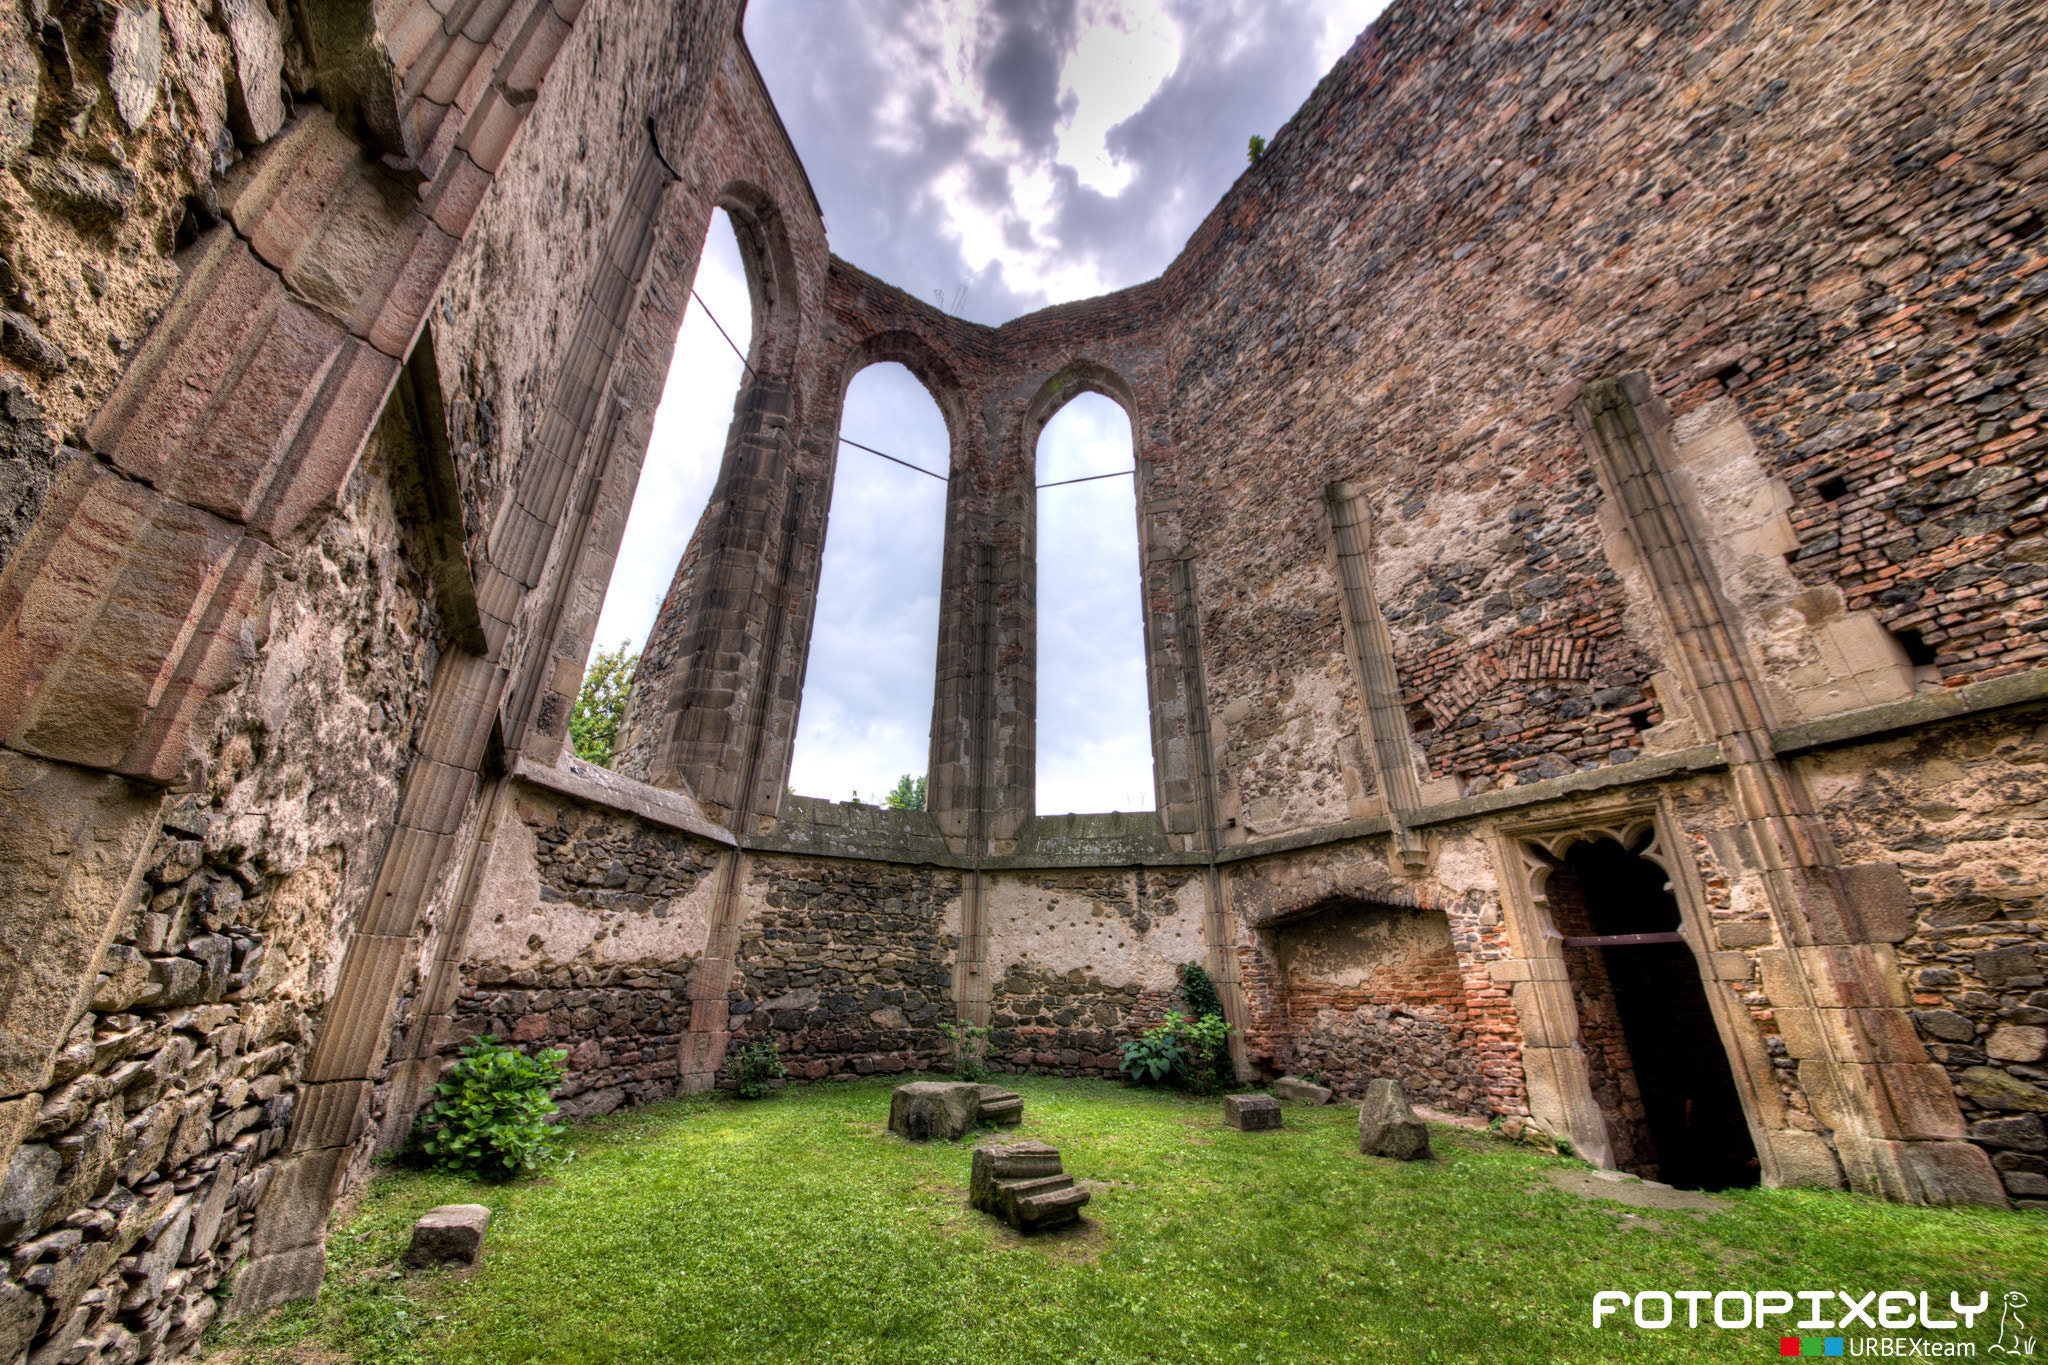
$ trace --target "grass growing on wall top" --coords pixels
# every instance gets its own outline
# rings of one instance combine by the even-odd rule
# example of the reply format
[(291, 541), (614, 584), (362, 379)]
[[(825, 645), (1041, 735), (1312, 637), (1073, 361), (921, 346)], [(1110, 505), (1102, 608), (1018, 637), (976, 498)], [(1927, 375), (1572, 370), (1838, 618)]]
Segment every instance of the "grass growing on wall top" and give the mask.
[[(209, 1347), (247, 1365), (348, 1360), (373, 1365), (545, 1362), (1165, 1362), (1761, 1360), (1776, 1356), (1779, 1329), (1735, 1331), (1590, 1327), (1590, 1297), (1600, 1289), (1923, 1289), (2027, 1293), (2041, 1304), (2048, 1266), (2038, 1215), (1902, 1208), (1820, 1191), (1738, 1191), (1705, 1217), (1585, 1199), (1554, 1187), (1545, 1173), (1577, 1164), (1454, 1129), (1431, 1130), (1440, 1160), (1399, 1166), (1357, 1154), (1355, 1107), (1288, 1108), (1281, 1133), (1239, 1134), (1220, 1126), (1220, 1100), (1126, 1089), (1107, 1081), (1014, 1078), (1027, 1103), (1022, 1136), (1059, 1145), (1069, 1174), (1098, 1184), (1079, 1232), (1021, 1238), (965, 1205), (972, 1142), (913, 1145), (886, 1133), (889, 1081), (797, 1087), (765, 1104), (689, 1099), (578, 1127), (568, 1138), (576, 1156), (537, 1181), (487, 1186), (409, 1170), (380, 1175), (353, 1221), (333, 1235), (330, 1277), (322, 1301), (217, 1331)], [(404, 1277), (394, 1270), (415, 1216), (445, 1202), (483, 1202), (496, 1210), (479, 1271)], [(1981, 1358), (1994, 1330), (1940, 1335), (1975, 1340)]]

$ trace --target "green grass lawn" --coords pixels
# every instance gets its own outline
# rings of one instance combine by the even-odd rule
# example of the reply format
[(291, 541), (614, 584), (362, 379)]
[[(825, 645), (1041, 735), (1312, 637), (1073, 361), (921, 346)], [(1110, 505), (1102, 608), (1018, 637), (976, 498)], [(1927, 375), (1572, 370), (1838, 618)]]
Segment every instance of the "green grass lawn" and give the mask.
[[(1766, 1331), (1685, 1330), (1638, 1330), (1625, 1311), (1593, 1329), (1591, 1297), (1599, 1289), (1929, 1289), (1940, 1306), (1950, 1290), (2022, 1291), (2048, 1312), (2046, 1224), (2036, 1215), (1892, 1207), (1844, 1194), (1804, 1191), (1732, 1192), (1715, 1213), (1639, 1209), (1561, 1191), (1547, 1176), (1579, 1164), (1450, 1127), (1432, 1129), (1437, 1160), (1399, 1165), (1357, 1153), (1355, 1107), (1287, 1108), (1284, 1132), (1242, 1135), (1220, 1125), (1220, 1102), (1084, 1080), (1017, 1078), (1027, 1122), (1012, 1135), (1056, 1143), (1071, 1175), (1097, 1184), (1081, 1230), (1022, 1238), (965, 1205), (972, 1141), (912, 1145), (885, 1131), (891, 1081), (811, 1086), (757, 1104), (706, 1098), (672, 1102), (574, 1128), (573, 1158), (536, 1178), (498, 1187), (400, 1169), (380, 1175), (352, 1220), (333, 1232), (324, 1298), (216, 1331), (207, 1348), (249, 1365), (288, 1361), (427, 1362), (1002, 1362), (1762, 1361), (1776, 1358), (1781, 1319)], [(432, 1205), (480, 1201), (496, 1211), (478, 1271), (406, 1276), (396, 1269), (413, 1220)], [(1975, 1341), (1981, 1359), (1995, 1331), (1914, 1333)]]

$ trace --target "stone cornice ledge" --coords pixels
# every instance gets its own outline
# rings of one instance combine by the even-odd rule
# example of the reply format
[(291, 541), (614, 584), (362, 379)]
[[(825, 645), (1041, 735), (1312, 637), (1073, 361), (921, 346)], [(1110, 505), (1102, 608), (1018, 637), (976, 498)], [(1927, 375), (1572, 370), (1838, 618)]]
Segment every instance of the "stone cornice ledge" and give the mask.
[(1925, 693), (1906, 700), (1789, 726), (1771, 732), (1773, 747), (1780, 756), (1794, 756), (1831, 745), (1876, 737), (1935, 723), (2048, 700), (2048, 669), (2036, 669), (1945, 690)]
[(560, 767), (544, 766), (522, 755), (516, 757), (510, 775), (519, 781), (581, 801), (623, 811), (655, 824), (689, 833), (731, 847), (738, 843), (732, 832), (709, 819), (690, 797), (625, 777), (567, 756)]
[[(2041, 668), (1778, 729), (1770, 735), (1775, 752), (1784, 757), (2048, 700), (2048, 669)], [(1605, 791), (1726, 767), (1718, 744), (1707, 744), (1431, 805), (1408, 815), (1412, 828), (1428, 828), (1540, 805), (1569, 796)], [(623, 777), (569, 757), (557, 769), (519, 757), (511, 772), (515, 778), (574, 799), (611, 807), (733, 848), (738, 842), (730, 831), (708, 819), (689, 797)], [(982, 860), (985, 871), (1104, 866), (1201, 866), (1207, 855), (1125, 847), (1101, 857), (1078, 847), (1050, 855), (1040, 850)], [(1297, 831), (1226, 847), (1215, 859), (1226, 864), (1385, 834), (1391, 825), (1384, 815)], [(748, 840), (749, 849), (965, 869), (973, 860), (934, 849), (859, 848), (854, 838), (829, 848), (783, 834)]]

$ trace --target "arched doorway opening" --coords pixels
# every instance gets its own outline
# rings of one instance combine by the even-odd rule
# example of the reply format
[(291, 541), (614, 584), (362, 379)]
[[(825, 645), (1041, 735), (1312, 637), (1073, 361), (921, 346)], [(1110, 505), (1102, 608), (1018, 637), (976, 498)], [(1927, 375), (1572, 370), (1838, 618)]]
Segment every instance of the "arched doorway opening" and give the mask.
[(1556, 862), (1544, 887), (1571, 980), (1594, 1097), (1606, 1120), (1617, 1166), (1681, 1188), (1712, 1190), (1757, 1185), (1761, 1170), (1725, 1046), (1720, 1037), (1694, 952), (1681, 935), (1682, 912), (1664, 869), (1644, 855), (1655, 835), (1646, 828), (1623, 842), (1611, 836), (1574, 842)]

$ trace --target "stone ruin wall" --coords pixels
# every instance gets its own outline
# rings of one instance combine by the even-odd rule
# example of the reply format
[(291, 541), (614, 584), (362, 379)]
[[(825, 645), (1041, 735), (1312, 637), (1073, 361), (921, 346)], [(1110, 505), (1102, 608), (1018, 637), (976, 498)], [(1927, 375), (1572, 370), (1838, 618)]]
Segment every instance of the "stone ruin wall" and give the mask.
[[(136, 783), (127, 811), (100, 795), (99, 808), (146, 830), (133, 844), (134, 874), (107, 883), (113, 923), (101, 950), (89, 925), (57, 925), (84, 938), (82, 955), (57, 973), (88, 987), (82, 1015), (34, 995), (43, 962), (10, 962), (10, 1019), (27, 1001), (71, 1030), (35, 1091), (0, 1099), (1, 1237), (11, 1256), (0, 1286), (0, 1359), (131, 1360), (182, 1354), (219, 1310), (228, 1275), (248, 1261), (257, 1210), (293, 1154), (289, 1136), (307, 1054), (329, 1012), (350, 924), (360, 919), (393, 825), (429, 688), (451, 632), (436, 578), (448, 559), (412, 389), (404, 374), (344, 483), (303, 521), (275, 528), (230, 629), (234, 661), (192, 728), (171, 793)], [(74, 8), (32, 30), (24, 13), (0, 16), (0, 63), (11, 92), (0, 140), (4, 210), (5, 464), (0, 469), (0, 540), (9, 556), (24, 540), (61, 468), (89, 447), (86, 428), (180, 286), (246, 200), (258, 144), (266, 154), (327, 118), (290, 15), (257, 5), (163, 3), (114, 13), (143, 35), (117, 55), (101, 22)], [(621, 63), (593, 61), (601, 28), (630, 47), (658, 45), (663, 17), (598, 3), (571, 48), (579, 87), (533, 106), (575, 142), (584, 99), (618, 100)], [(473, 275), (498, 287), (450, 289), (436, 324), (475, 310), (510, 328), (513, 305), (548, 312), (582, 261), (549, 261), (519, 274), (488, 244)], [(559, 131), (532, 143), (507, 199), (529, 198), (534, 177), (604, 205), (608, 166), (571, 170)], [(504, 471), (470, 468), (454, 526), (475, 554)], [(63, 821), (47, 765), (10, 750), (11, 785)], [(8, 847), (9, 872), (62, 873)], [(583, 239), (513, 230), (526, 249)], [(106, 841), (94, 818), (73, 819), (73, 839)], [(356, 225), (371, 243), (381, 225), (373, 212)], [(6, 898), (31, 914), (42, 892)], [(489, 443), (494, 418), (468, 427)]]
[[(1085, 358), (1113, 369), (1138, 407), (1145, 545), (1194, 547), (1193, 601), (1173, 598), (1167, 556), (1146, 560), (1163, 809), (1176, 839), (1197, 831), (1200, 743), (1214, 742), (1224, 840), (1296, 835), (1381, 814), (1319, 501), (1327, 482), (1360, 481), (1373, 504), (1373, 582), (1392, 637), (1432, 820), (1430, 876), (1399, 885), (1385, 840), (1368, 830), (1226, 868), (1253, 1060), (1277, 1067), (1313, 1052), (1259, 924), (1335, 896), (1406, 896), (1445, 916), (1465, 997), (1460, 1017), (1439, 970), (1398, 993), (1435, 992), (1476, 1069), (1440, 1068), (1438, 1103), (1526, 1115), (1530, 1093), (1495, 851), (1510, 794), (1601, 819), (1634, 762), (1681, 832), (1714, 937), (1706, 960), (1753, 1030), (1733, 1041), (1768, 1120), (1830, 1141), (1833, 1115), (1789, 1054), (1778, 942), (1679, 681), (1650, 587), (1565, 412), (1586, 377), (1645, 369), (1675, 413), (1683, 485), (1731, 533), (1709, 552), (1790, 746), (1847, 864), (1898, 864), (1912, 899), (1899, 941), (1874, 946), (2014, 1198), (2048, 1198), (2048, 1045), (2035, 820), (2041, 602), (2043, 85), (2038, 16), (1957, 3), (1888, 11), (1880, 58), (1867, 61), (1870, 6), (1494, 6), (1442, 14), (1397, 6), (1358, 44), (1156, 284), (989, 330), (949, 321), (830, 262), (797, 211), (793, 316), (918, 336), (1016, 444), (993, 449), (970, 423), (961, 450), (991, 471), (948, 516), (997, 515), (1004, 642), (1031, 630), (1017, 483), (1035, 382)], [(361, 197), (323, 206), (341, 230), (303, 250), (288, 288), (367, 335), (382, 303), (430, 324), (435, 367), (405, 369), (353, 466), (320, 448), (279, 483), (303, 510), (231, 569), (217, 673), (169, 689), (180, 712), (163, 753), (108, 758), (92, 727), (159, 704), (79, 693), (78, 675), (126, 679), (120, 639), (54, 677), (86, 720), (64, 731), (6, 716), (9, 904), (7, 1018), (59, 1021), (7, 1062), (0, 1358), (135, 1359), (181, 1351), (217, 1308), (213, 1292), (245, 1254), (300, 1265), (344, 1173), (403, 1130), (417, 1082), (386, 1081), (337, 1131), (306, 1118), (348, 1075), (300, 1083), (321, 1034), (365, 1026), (380, 1057), (433, 1060), (473, 1030), (568, 1046), (585, 1111), (669, 1093), (714, 873), (732, 853), (711, 836), (527, 783), (496, 811), (502, 845), (467, 943), (440, 944), (460, 860), (427, 863), (389, 1000), (334, 1006), (419, 754), (436, 753), (428, 689), (480, 607), (450, 586), (451, 551), (485, 587), (495, 528), (543, 474), (526, 463), (650, 118), (687, 182), (669, 193), (620, 391), (656, 390), (708, 207), (739, 161), (788, 208), (801, 176), (730, 43), (732, 4), (652, 10), (598, 1), (546, 17), (566, 40), (504, 161), (450, 200), (435, 167), (479, 166), (441, 141), (423, 172), (452, 255), (445, 283), (416, 299), (364, 264), (400, 226)], [(91, 426), (137, 355), (156, 368), (221, 234), (274, 232), (259, 148), (343, 148), (289, 16), (170, 0), (123, 14), (156, 33), (149, 79), (91, 21), (0, 17), (0, 69), (19, 99), (0, 122), (2, 504), (8, 619), (49, 558), (36, 536), (99, 492), (79, 451), (134, 464), (119, 429)], [(930, 1064), (956, 961), (958, 867), (751, 853), (733, 1031), (785, 1033), (806, 1078)], [(991, 872), (990, 1005), (1007, 1065), (1084, 1072), (1169, 1006), (1185, 943), (1202, 944), (1200, 869), (1165, 861)], [(491, 645), (528, 688), (574, 690), (577, 615), (533, 583)], [(170, 473), (122, 486), (174, 567), (227, 495)], [(821, 481), (848, 349), (823, 326), (798, 336), (812, 478)], [(1070, 961), (1035, 944), (1085, 919), (1173, 949)], [(1009, 679), (1008, 832), (1024, 834), (1029, 678)], [(1180, 624), (1198, 618), (1211, 735), (1190, 706)], [(459, 1002), (425, 1000), (433, 959), (459, 952)], [(437, 500), (431, 425), (444, 423), (457, 498)], [(462, 797), (436, 836), (468, 847), (483, 817)], [(437, 108), (477, 111), (480, 82), (459, 72)], [(1892, 720), (1829, 733), (1827, 717), (1882, 705)], [(174, 623), (190, 585), (174, 571), (153, 584)], [(547, 582), (602, 575), (558, 549)], [(629, 476), (605, 485), (614, 524), (631, 498)]]

